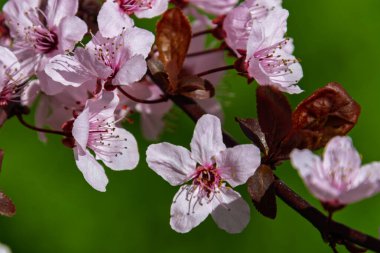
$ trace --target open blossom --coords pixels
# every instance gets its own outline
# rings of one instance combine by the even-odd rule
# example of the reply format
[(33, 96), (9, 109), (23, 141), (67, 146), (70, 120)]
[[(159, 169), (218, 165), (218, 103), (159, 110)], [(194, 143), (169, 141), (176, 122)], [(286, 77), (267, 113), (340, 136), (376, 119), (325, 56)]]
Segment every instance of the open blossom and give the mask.
[(168, 0), (107, 0), (102, 6), (99, 12), (98, 18), (98, 22), (99, 30), (104, 37), (114, 37), (121, 33), (125, 29), (133, 27), (134, 22), (129, 16), (133, 14), (140, 18), (151, 18), (160, 15), (167, 10), (168, 6)]
[(201, 223), (210, 213), (219, 227), (231, 233), (237, 233), (243, 230), (249, 222), (250, 216), (250, 210), (247, 204), (236, 191), (226, 185), (227, 183), (234, 187), (245, 183), (249, 177), (253, 175), (260, 163), (260, 153), (257, 147), (251, 144), (247, 145), (240, 145), (228, 149), (223, 142), (220, 121), (217, 117), (210, 115), (205, 115), (198, 120), (191, 143), (191, 152), (185, 148), (167, 143), (154, 144), (149, 146), (147, 152), (147, 161), (150, 168), (174, 186), (181, 185), (190, 180), (190, 184), (182, 185), (175, 196), (171, 208), (171, 215), (170, 224), (175, 231), (183, 233), (187, 232)]
[[(72, 128), (72, 137), (65, 140), (67, 144), (74, 141), (73, 146), (74, 154), (77, 166), (82, 173), (86, 181), (95, 189), (99, 191), (105, 191), (108, 183), (108, 179), (102, 166), (97, 160), (101, 160), (106, 166), (114, 170), (131, 170), (137, 166), (139, 159), (139, 155), (135, 138), (126, 130), (115, 125), (116, 121), (114, 117), (114, 113), (119, 101), (118, 97), (112, 92), (108, 92), (104, 91), (99, 98), (88, 100), (84, 109), (74, 121), (69, 121), (64, 128)], [(90, 150), (94, 151), (95, 157), (91, 154)]]
[(350, 138), (337, 136), (329, 141), (324, 152), (323, 160), (318, 156), (314, 155), (310, 150), (301, 150), (295, 149), (291, 154), (291, 161), (293, 165), (298, 171), (300, 175), (311, 192), (322, 202), (330, 206), (337, 207), (358, 201), (376, 194), (380, 189), (380, 162), (375, 162), (362, 166), (360, 155), (354, 147)]
[(42, 71), (48, 59), (60, 53), (64, 53), (67, 50), (72, 50), (77, 42), (81, 40), (84, 35), (87, 31), (87, 26), (82, 20), (75, 16), (78, 8), (78, 0), (63, 1), (55, 0), (48, 0), (45, 10), (40, 10), (40, 1), (36, 0), (9, 0), (4, 6), (4, 12), (6, 16), (10, 30), (11, 36), (14, 41), (12, 49), (22, 64), (24, 68), (28, 68), (33, 73)]
[(292, 40), (283, 37), (287, 29), (287, 19), (289, 14), (287, 10), (282, 9), (271, 12), (263, 22), (254, 22), (248, 41), (247, 48), (246, 62), (248, 66), (248, 75), (256, 80), (259, 85), (271, 85), (275, 86), (280, 90), (291, 94), (303, 92), (297, 85), (296, 85), (303, 76), (302, 68), (299, 62), (292, 54), (293, 49)]
[(46, 67), (45, 72), (55, 81), (67, 86), (78, 87), (86, 83), (96, 83), (99, 79), (114, 85), (126, 85), (140, 80), (145, 74), (147, 70), (147, 65), (145, 59), (148, 55), (155, 38), (152, 33), (146, 30), (134, 27), (126, 30), (118, 36), (109, 39), (103, 38), (99, 32), (86, 46), (86, 48), (77, 48), (72, 55), (58, 55), (50, 60)]
[(27, 78), (25, 74), (20, 70), (21, 66), (16, 57), (11, 51), (4, 47), (0, 47), (0, 56), (1, 54), (0, 63), (0, 107), (6, 107), (9, 102), (22, 102), (22, 96), (26, 83)]
[(247, 0), (242, 2), (239, 6), (228, 12), (223, 22), (223, 28), (226, 34), (225, 41), (230, 48), (240, 57), (239, 51), (247, 51), (247, 46), (248, 40), (254, 23), (263, 22), (271, 11), (282, 8), (281, 5), (282, 0)]

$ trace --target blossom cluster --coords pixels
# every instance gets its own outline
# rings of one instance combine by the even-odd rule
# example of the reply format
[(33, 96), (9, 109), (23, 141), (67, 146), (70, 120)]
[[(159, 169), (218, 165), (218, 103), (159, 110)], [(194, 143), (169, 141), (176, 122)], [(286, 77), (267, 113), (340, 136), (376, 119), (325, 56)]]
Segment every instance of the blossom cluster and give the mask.
[[(76, 164), (86, 181), (97, 191), (106, 191), (108, 179), (103, 166), (116, 170), (131, 170), (137, 167), (140, 157), (137, 140), (126, 128), (132, 114), (139, 113), (143, 136), (152, 141), (157, 140), (165, 125), (164, 118), (174, 105), (170, 98), (174, 96), (190, 96), (208, 113), (198, 119), (190, 145), (191, 150), (165, 142), (150, 145), (146, 152), (146, 162), (150, 168), (173, 186), (181, 186), (172, 202), (170, 224), (174, 230), (182, 233), (187, 232), (202, 222), (210, 214), (219, 227), (231, 233), (239, 233), (249, 223), (250, 209), (239, 193), (231, 188), (246, 183), (248, 179), (254, 176), (261, 164), (276, 165), (260, 157), (267, 152), (258, 144), (243, 144), (228, 149), (224, 143), (221, 122), (223, 117), (222, 107), (212, 93), (224, 75), (219, 70), (235, 69), (249, 81), (255, 80), (259, 86), (270, 87), (279, 92), (294, 94), (302, 93), (302, 89), (297, 85), (303, 76), (300, 60), (293, 55), (294, 48), (293, 39), (286, 36), (289, 12), (283, 8), (281, 0), (246, 0), (239, 4), (237, 0), (107, 0), (100, 6), (95, 18), (84, 20), (80, 18), (82, 11), (78, 0), (65, 1), (55, 0), (10, 0), (4, 5), (0, 20), (0, 109), (6, 111), (9, 107), (26, 108), (36, 103), (35, 126), (28, 125), (22, 118), (22, 109), (13, 113), (19, 118), (21, 123), (39, 132), (39, 139), (47, 142), (47, 132), (63, 135), (62, 143), (73, 151)], [(328, 207), (334, 209), (373, 195), (380, 191), (380, 163), (373, 163), (361, 167), (361, 158), (352, 145), (350, 138), (338, 136), (328, 141), (323, 161), (308, 149), (294, 149), (289, 158), (313, 194)], [(135, 25), (135, 19), (164, 16), (172, 6), (191, 19), (191, 33), (187, 47), (184, 42), (174, 50), (170, 46), (174, 42)], [(154, 73), (147, 67), (151, 61), (164, 65), (164, 73), (171, 90), (155, 83)], [(224, 59), (226, 51), (236, 61), (232, 68), (226, 68)], [(268, 148), (274, 148), (269, 141), (270, 137), (265, 136)], [(211, 44), (208, 40), (207, 33), (215, 36)], [(265, 126), (259, 121), (261, 129), (266, 136)], [(97, 20), (95, 26), (88, 20)], [(182, 56), (179, 47), (185, 48)], [(169, 57), (161, 52), (172, 53)], [(97, 27), (98, 31), (87, 28)], [(184, 39), (189, 34), (182, 34)]]

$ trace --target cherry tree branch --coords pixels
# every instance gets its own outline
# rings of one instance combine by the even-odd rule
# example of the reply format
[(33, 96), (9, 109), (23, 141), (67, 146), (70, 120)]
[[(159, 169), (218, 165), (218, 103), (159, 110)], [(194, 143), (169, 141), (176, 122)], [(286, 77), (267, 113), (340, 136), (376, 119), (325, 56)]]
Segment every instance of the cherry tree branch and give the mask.
[[(290, 207), (312, 224), (323, 235), (326, 231), (326, 224), (329, 224), (328, 231), (329, 235), (332, 236), (335, 241), (340, 242), (348, 241), (374, 251), (380, 252), (380, 240), (349, 227), (343, 224), (333, 221), (329, 221), (329, 218), (309, 203), (295, 192), (293, 190), (277, 177), (274, 184), (276, 195)], [(179, 107), (195, 122), (204, 114), (206, 113), (195, 101), (189, 98), (181, 96), (171, 96), (170, 99)], [(227, 132), (223, 131), (223, 138), (225, 143), (229, 148), (239, 144)], [(153, 78), (156, 83), (161, 80)], [(162, 86), (158, 83), (161, 88)]]

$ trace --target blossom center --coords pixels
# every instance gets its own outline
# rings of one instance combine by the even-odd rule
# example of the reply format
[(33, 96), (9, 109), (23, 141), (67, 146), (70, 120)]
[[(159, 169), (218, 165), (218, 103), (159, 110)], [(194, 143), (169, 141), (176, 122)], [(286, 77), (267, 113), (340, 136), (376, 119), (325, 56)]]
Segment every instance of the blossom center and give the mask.
[(155, 0), (116, 0), (116, 1), (119, 5), (120, 9), (125, 13), (129, 15), (130, 15), (138, 11), (142, 11), (147, 10), (152, 8), (153, 2)]
[(193, 185), (201, 187), (200, 188), (200, 193), (204, 196), (210, 197), (211, 193), (215, 192), (215, 190), (219, 187), (222, 182), (222, 180), (219, 172), (217, 168), (213, 165), (211, 166), (198, 166), (196, 170), (195, 175), (193, 178)]
[(33, 32), (31, 35), (31, 37), (34, 42), (34, 47), (38, 52), (46, 54), (58, 49), (58, 37), (56, 33), (45, 28), (39, 27), (35, 28), (34, 28)]
[(284, 40), (271, 46), (255, 52), (254, 57), (259, 61), (262, 68), (266, 73), (272, 76), (282, 76), (294, 73), (290, 67), (290, 66), (298, 62), (297, 58), (288, 57), (287, 59), (287, 55), (282, 48), (288, 44), (288, 39)]

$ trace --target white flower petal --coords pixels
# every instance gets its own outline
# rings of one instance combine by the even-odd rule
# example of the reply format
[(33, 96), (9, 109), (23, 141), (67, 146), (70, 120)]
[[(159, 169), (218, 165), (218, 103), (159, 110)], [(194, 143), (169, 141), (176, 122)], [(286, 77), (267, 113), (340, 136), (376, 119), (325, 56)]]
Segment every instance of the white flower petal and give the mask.
[(174, 186), (185, 183), (190, 178), (191, 174), (195, 172), (196, 168), (196, 163), (191, 157), (190, 152), (186, 149), (180, 146), (173, 145), (169, 143), (161, 143), (157, 144), (153, 144), (148, 147), (146, 154), (147, 158), (147, 162), (150, 168), (172, 185)]
[(123, 30), (123, 28), (127, 29), (128, 28), (133, 27), (134, 23), (132, 19), (126, 14), (121, 11), (118, 4), (112, 0), (107, 0), (102, 6), (100, 10), (97, 18), (99, 30), (104, 37), (108, 37), (112, 38), (120, 34)]
[(244, 145), (239, 145), (232, 148), (229, 148), (221, 152), (216, 157), (217, 168), (220, 169), (221, 177), (229, 183), (233, 187), (246, 183), (249, 177), (253, 175), (260, 164), (261, 160), (260, 151), (257, 147), (251, 144), (246, 144)]
[(241, 197), (239, 193), (230, 188), (220, 187), (220, 192), (216, 194), (212, 202), (213, 206), (213, 210), (211, 214), (214, 220), (220, 228), (230, 233), (239, 233), (248, 225), (250, 218), (250, 209), (246, 201)]
[(202, 165), (212, 165), (214, 161), (213, 162), (213, 157), (221, 151), (227, 149), (223, 141), (221, 126), (220, 120), (215, 116), (207, 114), (201, 117), (196, 124), (192, 140), (190, 145), (191, 147), (191, 154), (194, 160), (195, 160)]
[(143, 56), (141, 55), (136, 55), (131, 58), (127, 61), (126, 61), (118, 72), (113, 80), (113, 84), (116, 85), (126, 85), (131, 84), (140, 80), (141, 80), (147, 71), (147, 65), (145, 60)]
[(359, 169), (361, 164), (361, 159), (359, 154), (353, 145), (350, 137), (346, 136), (345, 137), (337, 136), (330, 140), (327, 145), (324, 152), (323, 167), (324, 165), (325, 170), (330, 171), (335, 171), (341, 169)]
[(76, 13), (78, 9), (78, 0), (48, 0), (45, 14), (46, 13), (48, 25), (50, 27), (59, 26), (61, 20), (65, 18), (66, 17), (74, 16)]
[(158, 16), (165, 12), (168, 8), (168, 0), (155, 0), (153, 3), (153, 4), (152, 8), (147, 9), (147, 10), (135, 12), (135, 15), (139, 18), (150, 18)]
[(85, 22), (79, 18), (75, 16), (70, 16), (63, 18), (63, 19), (59, 26), (59, 36), (58, 36), (60, 40), (58, 44), (59, 48), (60, 48), (61, 52), (63, 52), (67, 50), (73, 50), (76, 43), (82, 40), (83, 37), (87, 31), (87, 26)]
[(101, 145), (97, 146), (98, 149), (107, 153), (113, 153), (116, 155), (110, 155), (106, 156), (98, 153), (95, 151), (96, 155), (103, 161), (105, 165), (114, 170), (129, 170), (133, 169), (138, 165), (139, 159), (139, 154), (136, 140), (134, 136), (126, 130), (121, 128), (115, 128), (112, 134), (118, 138), (110, 140), (105, 139)]
[(368, 164), (359, 169), (359, 173), (355, 177), (352, 183), (352, 187), (349, 191), (345, 192), (339, 196), (339, 201), (344, 204), (353, 203), (376, 194), (380, 191), (380, 162), (375, 162)]
[(124, 41), (124, 45), (126, 45), (131, 56), (137, 55), (141, 55), (145, 58), (147, 57), (151, 50), (151, 48), (155, 40), (154, 34), (147, 30), (135, 27), (132, 28), (128, 29), (127, 29), (125, 33), (125, 36), (123, 36)]
[(171, 208), (171, 213), (170, 224), (172, 229), (180, 233), (184, 233), (188, 232), (193, 228), (199, 225), (203, 221), (205, 220), (212, 210), (212, 205), (207, 201), (209, 200), (203, 199), (200, 203), (197, 195), (199, 190), (197, 186), (194, 190), (194, 187), (189, 185), (183, 185), (179, 190), (175, 196)]
[(300, 150), (296, 149), (291, 152), (290, 156), (292, 164), (299, 173), (304, 182), (308, 188), (319, 200), (328, 202), (329, 201), (335, 201), (337, 196), (339, 195), (339, 191), (330, 185), (325, 173), (322, 162), (319, 156), (314, 155), (310, 150)]
[(96, 160), (88, 150), (83, 151), (78, 148), (74, 148), (74, 154), (77, 166), (82, 173), (86, 181), (95, 189), (102, 192), (106, 192), (106, 187), (108, 183), (108, 179), (105, 173), (103, 168)]
[(90, 118), (89, 109), (85, 108), (83, 112), (76, 118), (73, 124), (72, 134), (77, 144), (84, 150), (86, 149), (87, 143), (88, 142), (90, 125), (89, 124), (89, 116)]

